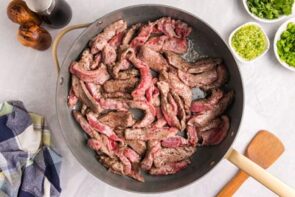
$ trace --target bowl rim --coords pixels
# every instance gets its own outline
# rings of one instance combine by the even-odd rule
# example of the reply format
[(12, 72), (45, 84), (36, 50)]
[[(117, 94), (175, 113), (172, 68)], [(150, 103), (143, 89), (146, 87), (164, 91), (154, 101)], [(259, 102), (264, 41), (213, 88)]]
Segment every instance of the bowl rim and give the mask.
[[(260, 24), (250, 21), (252, 22), (248, 22), (244, 23), (233, 30), (230, 35), (228, 41), (229, 46), (234, 55), (240, 62), (245, 63), (250, 63), (255, 61), (265, 55), (268, 51), (270, 47), (270, 41), (266, 33)], [(266, 50), (261, 54), (255, 58), (251, 60), (246, 60), (239, 55), (233, 47), (232, 44), (232, 38), (235, 33), (241, 28), (247, 25), (255, 25), (259, 27), (262, 31), (266, 39), (267, 45)]]
[[(250, 16), (256, 20), (264, 23), (276, 23), (287, 18), (288, 17), (290, 16), (284, 15), (283, 15), (275, 19), (264, 19), (257, 16), (250, 11), (248, 6), (247, 4), (247, 0), (243, 0), (243, 4), (245, 9)], [(293, 14), (294, 11), (295, 13), (295, 4), (294, 2), (291, 15)]]
[(277, 45), (276, 45), (282, 34), (286, 29), (288, 24), (288, 23), (292, 22), (295, 23), (295, 17), (289, 19), (288, 20), (281, 24), (277, 30), (274, 38), (273, 43), (274, 55), (275, 53), (276, 58), (280, 64), (282, 66), (294, 72), (295, 72), (295, 67), (293, 67), (288, 64), (282, 60), (281, 59), (278, 54), (277, 49)]

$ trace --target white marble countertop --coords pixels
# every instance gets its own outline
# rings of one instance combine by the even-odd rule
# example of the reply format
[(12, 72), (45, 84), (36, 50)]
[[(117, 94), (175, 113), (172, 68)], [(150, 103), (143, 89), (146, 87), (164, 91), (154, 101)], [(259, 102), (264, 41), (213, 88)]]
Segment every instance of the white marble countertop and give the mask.
[[(62, 196), (68, 197), (93, 196), (148, 196), (123, 191), (107, 185), (90, 174), (77, 162), (65, 144), (58, 126), (55, 108), (55, 88), (57, 75), (50, 51), (40, 52), (21, 46), (16, 40), (17, 25), (10, 22), (6, 16), (6, 8), (8, 1), (0, 1), (0, 57), (1, 61), (0, 68), (0, 101), (15, 99), (23, 100), (27, 109), (45, 115), (53, 132), (53, 139), (58, 150), (63, 156), (63, 162), (61, 176), (61, 184), (63, 189)], [(280, 66), (274, 56), (272, 47), (266, 55), (254, 63), (248, 64), (239, 64), (245, 89), (245, 110), (238, 136), (233, 147), (242, 152), (250, 140), (259, 129), (266, 129), (276, 134), (284, 142), (285, 151), (278, 161), (267, 170), (294, 188), (295, 186), (295, 92), (294, 88), (295, 82), (295, 73)], [(151, 0), (147, 1), (141, 0), (68, 0), (73, 10), (73, 17), (71, 24), (90, 22), (113, 10), (130, 5), (149, 3), (160, 3), (178, 7), (194, 14), (208, 23), (226, 40), (233, 29), (242, 23), (253, 20), (243, 8), (241, 0)], [(237, 172), (237, 168), (225, 160), (222, 160), (217, 167), (200, 180), (184, 188), (171, 192), (154, 195), (163, 197), (174, 196), (214, 196), (225, 183)], [(251, 178), (249, 178), (235, 195), (237, 196), (275, 196), (273, 193)], [(79, 30), (65, 37), (59, 50), (60, 58), (64, 57), (65, 52), (79, 33)], [(261, 24), (272, 42), (275, 33), (281, 22), (273, 24)], [(51, 35), (55, 36), (58, 30), (51, 30)]]

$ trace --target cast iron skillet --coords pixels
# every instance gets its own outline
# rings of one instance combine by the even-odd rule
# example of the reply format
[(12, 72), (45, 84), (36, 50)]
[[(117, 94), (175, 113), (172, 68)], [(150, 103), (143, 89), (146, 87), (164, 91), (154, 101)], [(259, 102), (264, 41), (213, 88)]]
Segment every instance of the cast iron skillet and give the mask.
[[(189, 184), (197, 180), (214, 168), (230, 148), (237, 134), (239, 127), (243, 111), (243, 87), (240, 73), (236, 62), (228, 47), (218, 34), (207, 24), (195, 16), (184, 11), (171, 7), (160, 5), (140, 5), (125, 8), (114, 11), (100, 18), (87, 27), (76, 40), (68, 52), (61, 66), (57, 84), (56, 97), (57, 114), (61, 129), (67, 145), (73, 154), (83, 167), (96, 177), (112, 186), (129, 191), (144, 192), (162, 192), (176, 189)], [(96, 159), (94, 151), (90, 150), (86, 145), (86, 137), (84, 133), (71, 115), (71, 111), (67, 106), (67, 97), (70, 85), (70, 76), (68, 69), (71, 62), (77, 58), (87, 44), (89, 40), (110, 24), (120, 19), (124, 19), (130, 25), (142, 22), (152, 21), (164, 16), (167, 16), (184, 21), (193, 28), (190, 38), (194, 44), (194, 49), (201, 55), (216, 57), (222, 57), (228, 69), (230, 76), (230, 80), (226, 88), (235, 90), (235, 98), (233, 103), (227, 113), (231, 121), (231, 126), (227, 137), (222, 143), (216, 146), (198, 148), (196, 153), (192, 156), (192, 163), (185, 169), (175, 175), (163, 176), (155, 176), (145, 175), (145, 182), (141, 183), (129, 178), (117, 175), (107, 171)]]

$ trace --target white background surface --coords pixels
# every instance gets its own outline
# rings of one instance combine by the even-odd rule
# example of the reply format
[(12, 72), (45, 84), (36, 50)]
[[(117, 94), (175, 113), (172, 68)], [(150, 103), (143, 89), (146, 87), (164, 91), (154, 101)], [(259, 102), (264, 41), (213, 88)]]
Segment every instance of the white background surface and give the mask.
[[(6, 16), (6, 8), (8, 1), (0, 0), (0, 101), (18, 99), (24, 101), (27, 109), (45, 115), (53, 131), (53, 136), (56, 147), (63, 156), (63, 162), (61, 176), (61, 184), (63, 189), (62, 196), (68, 197), (93, 196), (149, 196), (122, 191), (107, 185), (89, 174), (74, 158), (65, 144), (58, 126), (55, 109), (55, 87), (57, 74), (51, 56), (51, 51), (40, 52), (21, 46), (16, 40), (17, 25), (10, 22)], [(284, 142), (286, 151), (275, 164), (268, 169), (271, 173), (295, 188), (295, 74), (279, 65), (271, 48), (269, 52), (255, 63), (247, 64), (239, 64), (245, 88), (245, 108), (242, 123), (234, 147), (242, 153), (250, 140), (259, 129), (266, 129), (272, 131)], [(90, 22), (113, 10), (130, 5), (149, 3), (161, 3), (181, 8), (190, 12), (204, 20), (211, 26), (226, 40), (233, 29), (242, 23), (253, 20), (243, 8), (241, 0), (157, 0), (148, 1), (144, 0), (68, 0), (73, 10), (73, 17), (71, 24)], [(154, 195), (163, 197), (174, 196), (214, 196), (219, 190), (237, 171), (236, 167), (223, 159), (217, 167), (200, 180), (186, 187), (172, 192)], [(255, 181), (249, 178), (236, 194), (236, 196), (275, 196), (274, 194)], [(79, 33), (78, 31), (67, 36), (62, 42), (59, 52), (61, 59), (70, 45)], [(272, 42), (275, 32), (281, 22), (273, 24), (261, 24)], [(51, 30), (52, 37), (56, 36), (57, 30)]]

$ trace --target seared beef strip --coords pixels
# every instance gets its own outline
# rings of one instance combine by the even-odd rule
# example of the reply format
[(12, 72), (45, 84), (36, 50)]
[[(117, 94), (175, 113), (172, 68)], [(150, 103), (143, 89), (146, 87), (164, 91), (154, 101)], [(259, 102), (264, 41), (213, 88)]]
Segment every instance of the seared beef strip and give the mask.
[(177, 105), (174, 100), (175, 99), (168, 99), (169, 87), (168, 83), (167, 83), (163, 81), (159, 81), (161, 82), (157, 82), (157, 85), (161, 94), (161, 108), (163, 115), (169, 126), (174, 127), (181, 129), (181, 126), (179, 121), (177, 117)]
[(78, 98), (81, 102), (88, 106), (91, 110), (95, 112), (99, 112), (102, 110), (99, 104), (91, 95), (87, 89), (83, 81), (81, 81), (76, 77), (73, 74), (72, 79), (72, 88), (74, 93)]
[(103, 124), (107, 125), (112, 128), (125, 128), (130, 127), (134, 125), (135, 121), (133, 118), (132, 114), (129, 112), (123, 112), (117, 111), (119, 112), (110, 112), (106, 114), (101, 117), (98, 118), (98, 122), (99, 121)]
[(167, 70), (168, 66), (168, 64), (163, 56), (159, 53), (153, 50), (148, 47), (142, 46), (139, 53), (139, 58), (144, 62), (153, 70), (158, 72), (162, 70)]
[(78, 98), (75, 94), (73, 90), (73, 88), (71, 88), (69, 92), (69, 94), (67, 100), (68, 107), (72, 109), (74, 108), (78, 101)]
[(105, 124), (104, 124), (101, 122), (96, 118), (94, 113), (90, 112), (86, 114), (89, 125), (102, 134), (106, 135), (108, 137), (112, 140), (120, 142), (123, 142), (123, 140), (118, 137), (114, 132), (112, 128)]
[(127, 99), (132, 99), (132, 98), (131, 94), (123, 92), (113, 92), (109, 93), (102, 93), (102, 96), (105, 98), (112, 98)]
[(198, 113), (206, 111), (213, 108), (223, 96), (223, 91), (219, 89), (215, 89), (217, 90), (213, 90), (210, 96), (206, 99), (200, 99), (192, 102), (191, 107), (191, 111), (194, 112)]
[(192, 101), (192, 92), (190, 88), (180, 81), (176, 74), (171, 72), (167, 72), (163, 71), (160, 75), (160, 80), (166, 81), (174, 92), (180, 96), (183, 99), (184, 103), (184, 107), (188, 112)]
[(73, 62), (70, 67), (70, 72), (81, 80), (85, 82), (89, 82), (97, 84), (102, 84), (108, 80), (109, 80), (110, 76), (105, 65), (101, 63), (99, 67), (95, 70), (86, 70), (77, 62)]
[(234, 91), (230, 91), (223, 96), (218, 103), (214, 105), (215, 106), (210, 109), (194, 116), (189, 120), (187, 124), (192, 126), (196, 126), (200, 127), (204, 126), (217, 117), (224, 113), (227, 108), (231, 103), (233, 99), (234, 95)]
[(138, 78), (129, 78), (131, 79), (121, 80), (114, 80), (112, 79), (107, 81), (103, 84), (103, 88), (105, 92), (109, 93), (118, 92), (131, 92), (135, 87), (139, 80)]
[(207, 86), (207, 84), (210, 84), (214, 82), (218, 77), (216, 69), (211, 69), (211, 70), (198, 74), (192, 74), (184, 72), (180, 70), (178, 70), (178, 76), (181, 81), (188, 86), (192, 88), (198, 87), (201, 88), (204, 86)]
[(141, 163), (141, 168), (145, 170), (149, 170), (152, 167), (154, 159), (155, 153), (161, 149), (161, 143), (157, 140), (151, 140), (149, 141), (148, 142), (148, 149), (146, 153), (144, 158)]
[(165, 140), (162, 140), (161, 144), (163, 147), (170, 148), (175, 148), (183, 146), (185, 146), (189, 145), (188, 140), (181, 136), (172, 136), (174, 137), (170, 137), (163, 139)]
[(131, 69), (127, 69), (129, 70), (122, 71), (118, 73), (117, 79), (122, 80), (126, 80), (131, 79), (137, 77), (139, 77), (140, 74), (138, 70), (133, 68)]
[(169, 38), (165, 35), (164, 35), (157, 37), (153, 37), (148, 40), (144, 45), (144, 46), (149, 48), (154, 51), (159, 52), (161, 52), (164, 44), (164, 42)]
[(116, 48), (107, 43), (103, 49), (102, 52), (102, 60), (105, 65), (113, 64), (116, 60), (117, 57)]
[(137, 121), (133, 127), (136, 128), (141, 128), (149, 126), (153, 121), (154, 121), (156, 112), (154, 106), (150, 105), (148, 102), (142, 101), (129, 101), (128, 103), (130, 108), (136, 109), (140, 109), (140, 110), (144, 111), (144, 116), (142, 120)]
[(91, 47), (91, 53), (94, 54), (95, 54), (102, 50), (110, 39), (117, 34), (126, 30), (127, 28), (127, 24), (124, 20), (120, 20), (108, 26), (104, 29), (102, 33), (98, 34), (90, 43)]
[(194, 63), (191, 65), (193, 66), (188, 69), (189, 74), (190, 73), (192, 73), (196, 74), (204, 72), (212, 69), (218, 65), (222, 63), (222, 59), (220, 58), (205, 58), (198, 60)]
[(199, 143), (202, 145), (216, 145), (222, 142), (223, 140), (226, 136), (228, 132), (230, 125), (229, 118), (226, 116), (221, 116), (221, 122), (216, 128), (212, 128), (207, 130), (199, 131), (197, 131), (199, 138)]
[(137, 36), (133, 39), (132, 40), (130, 44), (130, 46), (134, 48), (142, 46), (148, 39), (150, 36), (153, 30), (153, 26), (152, 24), (149, 24), (142, 26)]
[(137, 140), (127, 140), (125, 141), (128, 146), (129, 146), (140, 155), (143, 155), (145, 153), (146, 149), (146, 143), (145, 141)]
[(149, 172), (152, 175), (165, 175), (174, 174), (185, 168), (190, 164), (190, 160), (186, 159), (188, 160), (185, 160), (177, 162), (168, 163), (157, 168), (155, 167), (151, 168)]
[(171, 127), (167, 127), (165, 128), (146, 128), (130, 129), (126, 129), (125, 132), (125, 138), (128, 140), (141, 140), (145, 141), (150, 140), (161, 140), (171, 136), (175, 136), (179, 129)]
[(206, 91), (212, 89), (218, 88), (225, 84), (227, 82), (228, 78), (228, 73), (226, 69), (225, 65), (222, 64), (217, 67), (217, 73), (218, 77), (217, 80), (210, 84), (202, 86), (201, 88)]
[(141, 26), (141, 24), (139, 23), (134, 25), (129, 29), (128, 30), (125, 35), (123, 39), (122, 44), (123, 46), (128, 45), (134, 36), (136, 32)]
[(152, 80), (152, 76), (150, 71), (149, 66), (139, 59), (138, 59), (133, 55), (132, 55), (129, 60), (132, 62), (135, 67), (139, 70), (141, 78), (139, 83), (136, 88), (132, 93), (132, 95), (135, 100), (139, 99), (140, 100), (144, 97), (146, 90), (151, 86)]
[(163, 148), (158, 151), (155, 156), (154, 163), (155, 167), (159, 168), (160, 167), (166, 164), (173, 162), (177, 162), (182, 160), (187, 159), (192, 156), (192, 155), (196, 150), (196, 148), (194, 147), (179, 147), (175, 148)]

